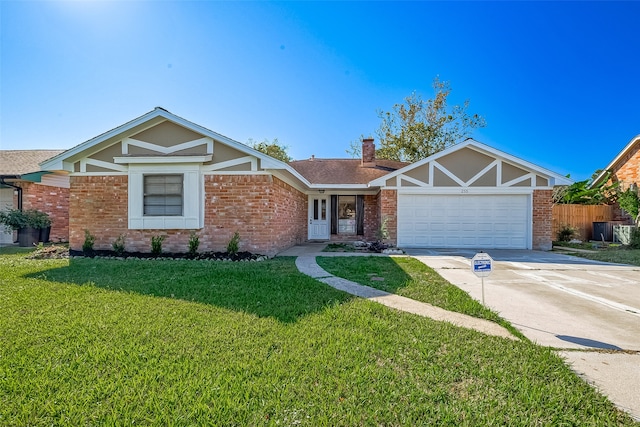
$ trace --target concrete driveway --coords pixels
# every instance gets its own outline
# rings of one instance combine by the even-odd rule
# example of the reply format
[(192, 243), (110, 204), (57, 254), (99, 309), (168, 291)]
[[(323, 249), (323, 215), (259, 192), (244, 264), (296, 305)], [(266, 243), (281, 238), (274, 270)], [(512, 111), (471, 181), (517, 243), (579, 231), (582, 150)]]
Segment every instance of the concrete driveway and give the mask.
[[(492, 274), (484, 279), (485, 291), (485, 304), (510, 322), (531, 340), (541, 345), (556, 348), (578, 374), (594, 385), (620, 407), (640, 420), (640, 395), (637, 391), (640, 386), (640, 267), (602, 263), (556, 253), (519, 250), (487, 250), (494, 261)], [(443, 277), (467, 292), (478, 301), (482, 298), (481, 280), (470, 271), (470, 261), (477, 251), (470, 250), (455, 250), (413, 249), (406, 252), (434, 269)]]

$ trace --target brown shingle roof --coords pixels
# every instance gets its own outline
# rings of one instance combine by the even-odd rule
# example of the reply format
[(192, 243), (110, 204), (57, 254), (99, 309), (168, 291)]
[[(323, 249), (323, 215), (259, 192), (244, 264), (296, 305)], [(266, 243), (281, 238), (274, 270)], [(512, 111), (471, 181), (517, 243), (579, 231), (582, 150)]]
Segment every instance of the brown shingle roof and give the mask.
[(376, 167), (361, 167), (361, 159), (323, 159), (313, 158), (313, 159), (293, 161), (288, 164), (313, 184), (365, 184), (371, 181), (403, 167), (409, 164), (404, 162), (376, 159)]
[(36, 172), (41, 170), (39, 163), (45, 160), (55, 156), (63, 152), (65, 150), (0, 150), (0, 175), (19, 175), (27, 173)]

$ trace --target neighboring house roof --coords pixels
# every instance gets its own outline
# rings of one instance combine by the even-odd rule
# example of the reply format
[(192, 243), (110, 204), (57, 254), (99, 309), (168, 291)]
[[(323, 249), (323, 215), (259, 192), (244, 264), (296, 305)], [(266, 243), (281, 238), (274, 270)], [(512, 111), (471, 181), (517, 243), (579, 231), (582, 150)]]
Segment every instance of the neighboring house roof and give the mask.
[(590, 187), (596, 186), (601, 183), (601, 181), (605, 179), (610, 171), (612, 171), (622, 166), (621, 160), (626, 159), (627, 154), (634, 150), (640, 150), (640, 135), (636, 135), (623, 149), (602, 171), (593, 181), (590, 185)]
[(0, 175), (9, 176), (15, 176), (29, 173), (40, 172), (41, 170), (39, 163), (60, 154), (65, 150), (0, 150)]
[(305, 160), (293, 161), (288, 164), (313, 184), (367, 184), (371, 181), (387, 174), (407, 165), (408, 163), (389, 160), (376, 159), (374, 167), (363, 167), (361, 159), (324, 159), (313, 158)]

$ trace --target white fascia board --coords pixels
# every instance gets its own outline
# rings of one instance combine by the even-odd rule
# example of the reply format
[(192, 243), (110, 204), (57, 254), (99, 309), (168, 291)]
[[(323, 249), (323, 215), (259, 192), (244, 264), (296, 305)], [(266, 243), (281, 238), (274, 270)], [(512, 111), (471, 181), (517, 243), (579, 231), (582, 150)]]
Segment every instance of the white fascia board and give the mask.
[(512, 195), (516, 194), (525, 195), (531, 195), (535, 189), (528, 187), (466, 187), (462, 188), (458, 187), (432, 187), (428, 188), (420, 187), (390, 187), (390, 189), (396, 189), (399, 194), (436, 194), (459, 195), (463, 196), (475, 194), (484, 195)]
[(54, 166), (62, 166), (62, 162), (69, 158), (78, 154), (106, 140), (155, 118), (169, 113), (162, 109), (156, 108), (154, 110), (113, 129), (98, 136), (84, 142), (52, 158), (40, 163), (41, 168), (45, 170), (54, 169)]
[(590, 185), (590, 188), (600, 183), (600, 182), (607, 174), (620, 160), (623, 157), (628, 153), (636, 143), (640, 143), (640, 134), (635, 136), (605, 168), (602, 171), (593, 181)]
[(360, 190), (371, 189), (371, 186), (367, 184), (313, 184), (309, 185), (310, 189), (325, 190), (334, 190), (332, 189), (338, 190), (347, 189)]

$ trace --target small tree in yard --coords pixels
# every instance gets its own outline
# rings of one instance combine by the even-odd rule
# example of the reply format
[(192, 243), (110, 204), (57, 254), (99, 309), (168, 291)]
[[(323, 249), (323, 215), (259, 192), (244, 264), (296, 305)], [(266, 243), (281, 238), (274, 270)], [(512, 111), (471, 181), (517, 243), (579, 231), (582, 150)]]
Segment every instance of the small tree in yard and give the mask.
[(433, 82), (433, 87), (435, 94), (432, 99), (423, 100), (421, 96), (415, 92), (405, 98), (404, 104), (396, 104), (391, 112), (380, 111), (378, 114), (382, 122), (377, 132), (380, 142), (380, 147), (376, 153), (377, 157), (386, 159), (410, 162), (414, 162), (425, 158), (459, 142), (470, 135), (473, 129), (485, 127), (486, 123), (484, 118), (476, 114), (471, 115), (466, 112), (470, 101), (465, 101), (463, 105), (448, 106), (448, 99), (451, 89), (449, 81), (441, 81), (436, 77)]
[(288, 147), (280, 144), (277, 138), (275, 138), (270, 142), (266, 139), (261, 142), (257, 142), (252, 139), (249, 139), (248, 144), (250, 146), (254, 149), (286, 163), (291, 162), (293, 159), (289, 155), (287, 151)]
[(628, 213), (634, 220), (636, 224), (640, 226), (640, 199), (637, 191), (630, 188), (618, 194), (618, 203), (621, 209)]

